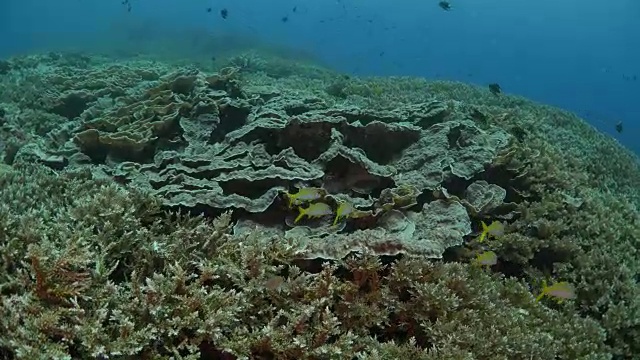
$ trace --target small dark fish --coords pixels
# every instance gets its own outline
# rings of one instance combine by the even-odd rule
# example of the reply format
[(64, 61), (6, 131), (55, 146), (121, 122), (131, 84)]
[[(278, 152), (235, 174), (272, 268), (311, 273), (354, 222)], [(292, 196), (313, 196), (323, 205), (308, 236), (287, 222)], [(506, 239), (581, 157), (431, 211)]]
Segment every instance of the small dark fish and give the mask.
[(385, 52), (386, 51), (382, 51), (379, 53), (379, 57), (380, 57), (384, 56)]
[(281, 19), (282, 22), (284, 23), (288, 22), (288, 16), (283, 16)]
[(222, 8), (224, 9), (220, 10), (220, 15), (223, 19), (227, 19), (228, 15), (228, 10), (226, 8)]
[(207, 13), (211, 13), (212, 12), (212, 8), (210, 7), (209, 6), (206, 10)]
[(444, 10), (447, 11), (451, 10), (451, 4), (447, 1), (441, 1), (437, 4)]
[(497, 95), (501, 93), (501, 88), (499, 84), (497, 83), (492, 83), (488, 85), (489, 89), (491, 93), (497, 96)]
[(212, 62), (215, 62), (216, 61), (216, 57), (214, 56), (212, 56), (211, 59)]
[(615, 128), (618, 133), (622, 133), (623, 129), (623, 125), (622, 121), (619, 121), (615, 126)]
[(297, 6), (294, 6), (292, 10), (293, 13), (294, 11), (294, 14), (297, 10)]

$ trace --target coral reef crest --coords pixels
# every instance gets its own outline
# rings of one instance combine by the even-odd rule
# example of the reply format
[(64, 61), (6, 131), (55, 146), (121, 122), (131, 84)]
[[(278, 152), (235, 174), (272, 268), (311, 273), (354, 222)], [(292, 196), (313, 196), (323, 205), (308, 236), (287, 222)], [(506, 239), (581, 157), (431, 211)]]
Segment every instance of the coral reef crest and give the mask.
[[(309, 359), (409, 358), (414, 359), (580, 359), (632, 359), (640, 350), (640, 215), (640, 169), (636, 158), (568, 113), (509, 96), (498, 96), (466, 85), (411, 79), (351, 79), (316, 66), (297, 64), (286, 71), (285, 60), (262, 59), (257, 52), (235, 56), (215, 69), (140, 60), (118, 60), (81, 54), (49, 54), (13, 58), (0, 63), (0, 255), (0, 359), (62, 358)], [(548, 299), (536, 301), (544, 280), (568, 281), (576, 287), (575, 298), (560, 304)], [(474, 259), (488, 251), (496, 252), (497, 262), (482, 267)], [(487, 224), (500, 224), (500, 231), (489, 233)]]

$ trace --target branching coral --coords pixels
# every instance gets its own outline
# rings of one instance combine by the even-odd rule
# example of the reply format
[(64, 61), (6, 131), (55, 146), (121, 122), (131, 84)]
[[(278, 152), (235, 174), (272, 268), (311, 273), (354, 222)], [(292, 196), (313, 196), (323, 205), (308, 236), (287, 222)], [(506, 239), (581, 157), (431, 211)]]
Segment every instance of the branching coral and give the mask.
[[(3, 99), (10, 102), (0, 138), (23, 132), (0, 177), (0, 358), (276, 358), (280, 359), (373, 358), (441, 359), (446, 358), (571, 359), (632, 358), (638, 351), (638, 263), (635, 256), (640, 223), (632, 188), (634, 169), (625, 155), (614, 158), (628, 179), (595, 174), (608, 167), (599, 156), (595, 166), (583, 167), (585, 159), (563, 157), (564, 142), (551, 143), (544, 136), (548, 123), (537, 123), (518, 106), (549, 116), (552, 112), (506, 96), (498, 98), (458, 85), (402, 80), (379, 80), (372, 88), (385, 86), (387, 98), (377, 110), (355, 105), (360, 95), (378, 99), (383, 95), (346, 93), (341, 105), (322, 91), (327, 84), (273, 78), (264, 86), (265, 78), (251, 72), (208, 74), (189, 67), (172, 71), (158, 65), (109, 66), (73, 59), (76, 70), (57, 57), (51, 74), (35, 74), (36, 59), (13, 59), (10, 77), (23, 76), (3, 90)], [(320, 200), (333, 210), (348, 202), (360, 216), (344, 216), (336, 222), (289, 221), (296, 213), (286, 196), (298, 187), (324, 187)], [(577, 298), (560, 304), (534, 298), (545, 278), (558, 278), (575, 285)], [(17, 91), (41, 83), (51, 85), (43, 106), (16, 97)], [(475, 240), (481, 221), (504, 221), (504, 232), (481, 243)], [(489, 250), (499, 255), (496, 264), (486, 269), (468, 264), (472, 255)], [(65, 96), (83, 92), (85, 103), (65, 102)], [(573, 126), (571, 117), (557, 115), (565, 132)], [(58, 126), (53, 111), (74, 119)], [(46, 111), (50, 119), (44, 127), (36, 124)], [(606, 191), (593, 186), (599, 180), (607, 184)]]

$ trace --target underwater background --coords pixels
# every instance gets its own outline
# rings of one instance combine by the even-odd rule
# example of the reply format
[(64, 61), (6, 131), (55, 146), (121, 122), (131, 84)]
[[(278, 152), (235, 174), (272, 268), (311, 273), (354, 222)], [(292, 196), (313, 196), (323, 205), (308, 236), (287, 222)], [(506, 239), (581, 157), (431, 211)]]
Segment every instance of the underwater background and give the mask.
[(640, 169), (638, 131), (640, 8), (637, 2), (431, 0), (396, 2), (342, 0), (282, 1), (25, 0), (0, 2), (0, 360), (105, 359), (458, 360), (617, 360), (640, 359)]
[[(23, 1), (3, 1), (0, 7), (1, 57), (37, 50), (42, 51), (67, 49), (113, 51), (139, 50), (142, 45), (149, 52), (167, 52), (177, 56), (215, 56), (219, 50), (204, 39), (208, 36), (234, 35), (246, 41), (285, 46), (305, 52), (336, 70), (354, 75), (413, 76), (466, 82), (481, 85), (498, 82), (506, 93), (515, 94), (572, 111), (600, 130), (614, 137), (636, 153), (640, 153), (640, 112), (635, 104), (640, 96), (640, 22), (640, 4), (633, 0), (601, 1), (568, 0), (564, 1), (490, 0), (479, 2), (468, 0), (451, 1), (451, 11), (443, 11), (435, 0), (424, 0), (393, 2), (385, 1), (330, 0), (316, 1), (282, 0), (268, 1), (195, 0), (184, 2), (170, 0), (148, 1), (93, 0), (89, 1), (62, 0), (53, 2), (27, 0)], [(229, 10), (229, 19), (222, 19), (218, 12), (225, 7)], [(616, 132), (615, 126), (620, 120), (625, 128), (622, 133)]]

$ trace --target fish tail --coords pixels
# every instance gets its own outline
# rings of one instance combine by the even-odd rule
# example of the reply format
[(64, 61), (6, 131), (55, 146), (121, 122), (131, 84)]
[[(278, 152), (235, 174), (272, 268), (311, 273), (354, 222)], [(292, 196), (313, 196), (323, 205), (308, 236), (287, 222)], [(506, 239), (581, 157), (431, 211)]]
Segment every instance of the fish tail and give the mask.
[(288, 202), (288, 207), (291, 208), (293, 207), (293, 205), (295, 198), (293, 195), (289, 194), (287, 194)]
[(301, 207), (298, 208), (299, 212), (299, 215), (295, 218), (294, 223), (296, 223), (302, 219), (306, 213), (305, 209), (304, 209)]
[(485, 222), (481, 220), (482, 232), (478, 240), (478, 242), (483, 242), (485, 238), (488, 234), (489, 229)]
[(542, 289), (541, 293), (537, 296), (536, 301), (540, 301), (544, 296), (546, 294), (547, 288), (547, 283), (546, 279), (543, 279), (542, 282)]
[(336, 215), (332, 226), (336, 226), (337, 222), (338, 222), (339, 216), (337, 213)]

